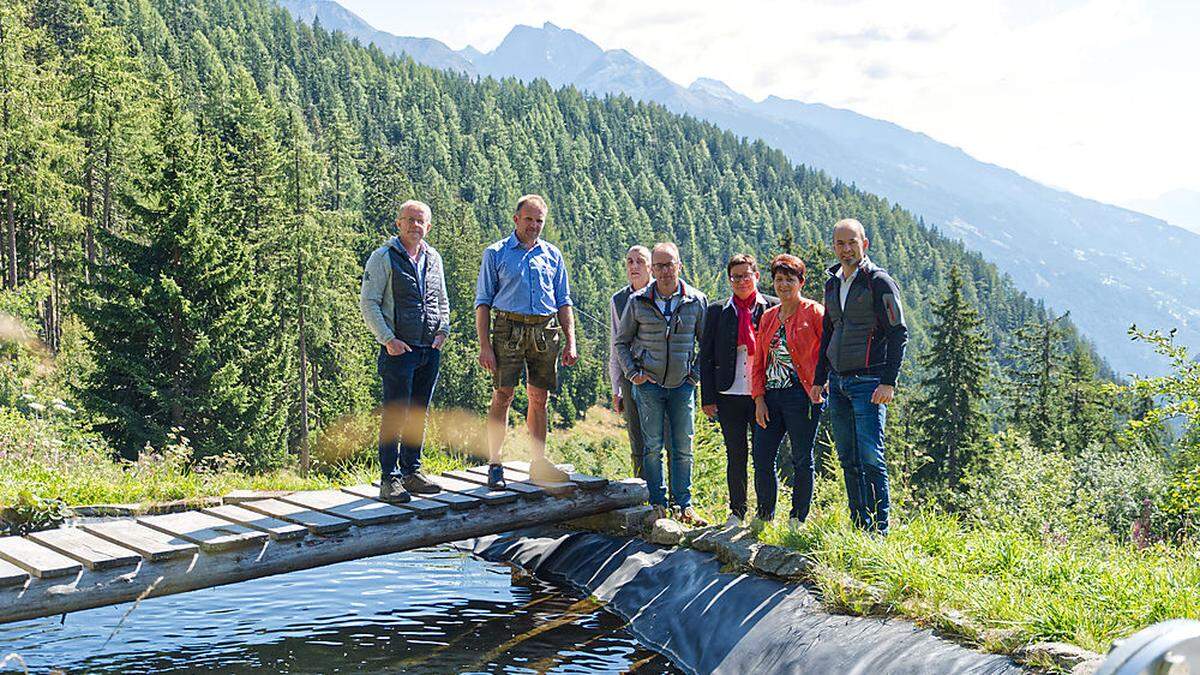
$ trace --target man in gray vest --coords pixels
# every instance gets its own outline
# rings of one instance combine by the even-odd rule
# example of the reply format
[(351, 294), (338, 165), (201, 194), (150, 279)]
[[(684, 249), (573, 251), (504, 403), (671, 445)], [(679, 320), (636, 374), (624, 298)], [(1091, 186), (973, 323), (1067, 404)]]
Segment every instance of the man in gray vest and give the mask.
[(874, 265), (865, 255), (870, 243), (860, 221), (845, 218), (834, 225), (833, 244), (839, 263), (829, 268), (824, 291), (825, 312), (820, 350), (810, 397), (814, 403), (822, 402), (826, 382), (830, 399), (828, 409), (840, 463), (843, 469), (851, 517), (857, 527), (882, 534), (887, 533), (890, 503), (888, 476), (883, 443), (887, 404), (892, 402), (908, 336), (897, 285), (886, 271)]
[(410, 501), (410, 493), (430, 494), (439, 492), (441, 488), (420, 473), (421, 455), (427, 409), (438, 377), (441, 349), (449, 333), (449, 308), (441, 256), (424, 241), (431, 225), (431, 208), (422, 202), (410, 199), (401, 205), (397, 222), (398, 234), (372, 253), (365, 266), (360, 293), (360, 311), (380, 347), (376, 368), (382, 380), (383, 407), (378, 449), (381, 468), (380, 499), (392, 503)]

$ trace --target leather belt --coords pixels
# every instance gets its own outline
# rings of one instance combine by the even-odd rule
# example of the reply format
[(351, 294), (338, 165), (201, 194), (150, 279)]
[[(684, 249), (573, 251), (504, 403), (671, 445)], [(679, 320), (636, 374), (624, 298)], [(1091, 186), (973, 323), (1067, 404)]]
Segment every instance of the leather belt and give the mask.
[(520, 323), (535, 325), (543, 324), (556, 316), (554, 315), (530, 315), (500, 310), (495, 310), (495, 315), (499, 318)]

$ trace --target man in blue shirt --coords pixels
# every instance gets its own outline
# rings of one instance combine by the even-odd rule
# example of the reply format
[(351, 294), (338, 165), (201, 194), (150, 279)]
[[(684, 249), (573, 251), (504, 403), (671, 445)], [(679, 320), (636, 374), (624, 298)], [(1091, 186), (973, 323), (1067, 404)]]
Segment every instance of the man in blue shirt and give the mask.
[(528, 401), (527, 424), (533, 441), (530, 473), (534, 480), (545, 482), (566, 481), (568, 476), (546, 459), (547, 403), (550, 390), (556, 389), (560, 350), (562, 365), (572, 365), (578, 360), (566, 265), (558, 248), (540, 238), (548, 211), (547, 204), (541, 196), (532, 194), (519, 198), (513, 218), (515, 229), (510, 236), (491, 245), (484, 251), (476, 291), (476, 328), (480, 349), (478, 359), (481, 366), (493, 374), (493, 393), (488, 413), (489, 487), (501, 488), (505, 485), (501, 463), (501, 448), (505, 437), (508, 412), (521, 372), (525, 370)]

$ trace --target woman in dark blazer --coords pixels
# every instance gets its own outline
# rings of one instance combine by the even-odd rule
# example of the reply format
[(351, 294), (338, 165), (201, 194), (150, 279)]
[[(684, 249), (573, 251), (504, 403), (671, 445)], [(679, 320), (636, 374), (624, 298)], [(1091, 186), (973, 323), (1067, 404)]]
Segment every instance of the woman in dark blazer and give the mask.
[(708, 309), (700, 347), (702, 409), (710, 419), (715, 417), (720, 424), (727, 452), (727, 483), (730, 501), (729, 525), (741, 523), (747, 512), (747, 467), (749, 451), (747, 436), (753, 429), (755, 418), (755, 404), (751, 394), (750, 363), (755, 351), (756, 328), (764, 312), (779, 303), (779, 299), (758, 292), (759, 273), (754, 257), (746, 254), (736, 254), (728, 261), (727, 268), (733, 295), (722, 303), (711, 303)]

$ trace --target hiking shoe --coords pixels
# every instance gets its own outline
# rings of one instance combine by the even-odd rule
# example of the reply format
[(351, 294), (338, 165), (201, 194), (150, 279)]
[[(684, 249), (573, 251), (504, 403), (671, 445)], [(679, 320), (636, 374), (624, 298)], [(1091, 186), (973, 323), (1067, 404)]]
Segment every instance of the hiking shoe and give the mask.
[(494, 490), (502, 490), (506, 488), (506, 482), (504, 478), (504, 470), (502, 465), (498, 464), (490, 464), (488, 469), (487, 488)]
[(569, 481), (569, 476), (546, 459), (540, 458), (532, 462), (530, 468), (530, 477), (535, 483), (539, 482), (544, 483), (560, 483)]
[(679, 518), (681, 522), (696, 527), (706, 527), (708, 524), (691, 505), (683, 508)]
[(740, 527), (742, 523), (742, 518), (735, 514), (730, 514), (724, 524), (724, 528)]
[(644, 526), (646, 530), (650, 530), (656, 521), (669, 517), (669, 511), (667, 507), (662, 505), (652, 505), (651, 510), (644, 520)]
[(382, 480), (380, 484), (380, 494), (379, 499), (384, 502), (396, 504), (409, 502), (411, 499), (411, 495), (405, 488), (401, 479), (397, 477), (389, 477)]
[(402, 478), (403, 487), (411, 493), (418, 494), (435, 494), (441, 492), (441, 487), (431, 481), (419, 472), (408, 475)]
[(798, 531), (802, 528), (804, 523), (798, 518), (793, 517), (789, 519), (789, 527), (794, 531)]

